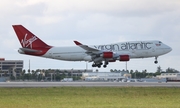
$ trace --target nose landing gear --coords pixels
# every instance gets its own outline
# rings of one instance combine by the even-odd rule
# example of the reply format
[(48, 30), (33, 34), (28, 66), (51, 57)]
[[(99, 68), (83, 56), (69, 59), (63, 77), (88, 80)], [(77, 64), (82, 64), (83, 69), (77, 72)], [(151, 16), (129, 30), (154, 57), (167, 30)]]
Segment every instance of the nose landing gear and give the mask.
[(157, 58), (159, 57), (155, 57), (155, 59), (154, 63), (157, 64), (158, 63)]

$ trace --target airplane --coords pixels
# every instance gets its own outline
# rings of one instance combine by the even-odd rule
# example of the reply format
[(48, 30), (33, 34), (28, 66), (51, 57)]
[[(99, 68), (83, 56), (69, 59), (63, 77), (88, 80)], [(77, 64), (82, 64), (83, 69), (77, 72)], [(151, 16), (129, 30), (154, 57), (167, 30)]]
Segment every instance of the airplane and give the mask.
[(155, 57), (155, 59), (154, 63), (156, 64), (158, 63), (157, 58), (160, 56), (170, 52), (173, 49), (160, 41), (156, 40), (150, 41), (136, 41), (122, 42), (110, 44), (98, 45), (91, 45), (89, 46), (76, 41), (73, 42), (77, 45), (76, 46), (68, 47), (59, 47), (51, 46), (42, 41), (42, 40), (32, 33), (27, 29), (21, 25), (12, 25), (22, 47), (23, 48), (19, 48), (18, 52), (21, 54), (36, 56), (54, 59), (69, 61), (84, 61), (93, 62), (92, 67), (96, 67), (101, 68), (102, 64), (105, 69), (109, 63), (110, 62), (122, 61), (125, 62), (129, 61), (131, 59), (138, 58), (142, 58)]

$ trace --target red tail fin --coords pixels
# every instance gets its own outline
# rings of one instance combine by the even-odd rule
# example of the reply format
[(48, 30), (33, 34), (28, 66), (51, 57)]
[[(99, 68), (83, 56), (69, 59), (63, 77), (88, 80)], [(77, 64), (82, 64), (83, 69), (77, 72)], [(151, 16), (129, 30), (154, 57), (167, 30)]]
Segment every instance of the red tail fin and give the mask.
[(40, 39), (24, 27), (21, 25), (13, 25), (14, 31), (15, 31), (20, 43), (22, 44), (20, 45), (24, 48), (26, 48), (33, 49), (40, 48), (51, 47), (45, 43)]

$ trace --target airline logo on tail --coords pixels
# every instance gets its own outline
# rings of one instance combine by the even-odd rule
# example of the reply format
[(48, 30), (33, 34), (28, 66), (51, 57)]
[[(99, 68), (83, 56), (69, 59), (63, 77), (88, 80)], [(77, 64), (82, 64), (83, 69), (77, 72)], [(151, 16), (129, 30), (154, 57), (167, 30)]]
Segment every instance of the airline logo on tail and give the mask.
[(32, 50), (32, 46), (33, 42), (37, 40), (38, 38), (35, 36), (30, 37), (32, 38), (27, 39), (28, 35), (27, 32), (24, 37), (25, 38), (21, 40), (21, 42), (22, 46), (28, 48), (26, 47), (30, 47)]
[(40, 56), (44, 55), (51, 47), (52, 49), (52, 46), (50, 46), (45, 43), (40, 39), (28, 30), (21, 25), (13, 25), (14, 30), (17, 36), (22, 47), (21, 49), (20, 47), (19, 51), (18, 49), (19, 53), (23, 54), (27, 54), (31, 55)]

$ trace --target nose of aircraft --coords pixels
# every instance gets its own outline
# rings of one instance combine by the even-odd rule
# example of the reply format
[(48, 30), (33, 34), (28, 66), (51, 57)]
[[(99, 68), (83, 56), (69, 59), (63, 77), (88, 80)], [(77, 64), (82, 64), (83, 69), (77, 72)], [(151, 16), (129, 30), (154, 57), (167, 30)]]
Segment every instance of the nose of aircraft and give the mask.
[(173, 50), (171, 49), (173, 48), (169, 47), (169, 52)]
[(166, 45), (166, 51), (167, 53), (173, 50), (172, 49), (172, 48)]

